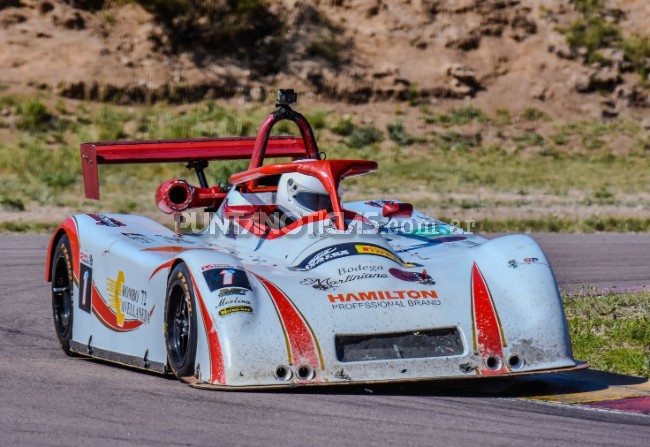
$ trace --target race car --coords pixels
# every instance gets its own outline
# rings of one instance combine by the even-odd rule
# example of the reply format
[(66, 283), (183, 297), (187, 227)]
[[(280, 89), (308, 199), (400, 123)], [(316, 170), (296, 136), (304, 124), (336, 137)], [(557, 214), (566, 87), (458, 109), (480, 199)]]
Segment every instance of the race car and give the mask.
[[(406, 202), (372, 199), (343, 203), (343, 180), (378, 170), (378, 164), (367, 160), (330, 160), (322, 157), (308, 121), (290, 106), (297, 100), (294, 90), (279, 90), (277, 108), (262, 122), (256, 137), (82, 143), (81, 158), (86, 197), (99, 199), (99, 164), (184, 162), (198, 174), (198, 187), (180, 179), (165, 180), (154, 193), (159, 210), (175, 216), (175, 231), (150, 219), (132, 215), (108, 214), (80, 214), (67, 218), (52, 236), (46, 261), (46, 280), (52, 283), (52, 312), (57, 337), (65, 354), (87, 356), (174, 376), (196, 387), (220, 389), (248, 389), (333, 384), (351, 384), (520, 375), (577, 369), (586, 366), (573, 359), (565, 317), (553, 271), (540, 247), (527, 235), (511, 235), (487, 240), (464, 229), (427, 216)], [(227, 183), (209, 187), (204, 170), (210, 161), (251, 160), (247, 170), (233, 174)], [(183, 228), (182, 216), (197, 208), (209, 213), (209, 224), (199, 231)], [(301, 136), (270, 136), (273, 126), (284, 119), (296, 124)]]

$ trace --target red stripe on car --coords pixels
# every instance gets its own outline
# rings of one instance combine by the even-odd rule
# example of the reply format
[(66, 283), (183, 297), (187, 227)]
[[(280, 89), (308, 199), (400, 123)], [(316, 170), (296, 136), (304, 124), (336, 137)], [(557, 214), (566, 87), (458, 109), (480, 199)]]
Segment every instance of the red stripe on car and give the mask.
[(164, 269), (168, 269), (172, 267), (176, 259), (172, 259), (158, 266), (152, 273), (149, 279), (150, 280), (160, 271)]
[[(57, 229), (54, 233), (56, 235), (63, 229), (68, 236), (72, 253), (72, 262), (73, 280), (75, 284), (78, 284), (79, 268), (79, 255), (80, 251), (78, 233), (76, 222), (73, 217), (68, 217)], [(49, 243), (48, 254), (46, 268), (46, 281), (51, 281), (51, 262), (53, 253), (56, 249), (53, 243), (54, 241), (54, 236)]]
[(483, 375), (499, 374), (509, 372), (505, 365), (503, 349), (506, 343), (495, 306), (486, 282), (476, 263), (473, 263), (471, 278), (472, 290), (472, 303), (474, 342), (474, 350), (483, 360), (478, 372)]
[(216, 329), (211, 316), (203, 299), (193, 275), (190, 272), (190, 277), (196, 293), (197, 300), (201, 309), (204, 325), (208, 339), (211, 368), (211, 383), (224, 385), (226, 384), (225, 371), (221, 346)]
[[(278, 312), (281, 322), (288, 337), (288, 342), (290, 350), (290, 363), (297, 366), (308, 365), (315, 371), (318, 369), (324, 369), (324, 362), (317, 339), (311, 327), (285, 293), (281, 291), (278, 287), (266, 279), (257, 275), (255, 275), (262, 284), (267, 290)], [(323, 381), (318, 376), (313, 381)]]

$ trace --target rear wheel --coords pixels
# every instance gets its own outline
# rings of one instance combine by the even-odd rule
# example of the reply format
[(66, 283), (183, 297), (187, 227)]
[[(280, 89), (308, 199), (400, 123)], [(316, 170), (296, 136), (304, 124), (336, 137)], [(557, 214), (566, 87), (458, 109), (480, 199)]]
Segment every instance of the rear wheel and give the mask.
[(64, 235), (58, 241), (54, 254), (51, 273), (52, 283), (52, 307), (54, 324), (57, 336), (63, 350), (68, 356), (73, 356), (76, 354), (70, 350), (70, 341), (72, 337), (74, 297), (74, 288), (72, 258), (72, 253), (68, 236)]
[(197, 319), (195, 311), (195, 299), (189, 273), (185, 264), (179, 264), (173, 270), (169, 280), (167, 292), (165, 314), (165, 337), (168, 360), (170, 366), (177, 378), (192, 376), (194, 372), (197, 338)]

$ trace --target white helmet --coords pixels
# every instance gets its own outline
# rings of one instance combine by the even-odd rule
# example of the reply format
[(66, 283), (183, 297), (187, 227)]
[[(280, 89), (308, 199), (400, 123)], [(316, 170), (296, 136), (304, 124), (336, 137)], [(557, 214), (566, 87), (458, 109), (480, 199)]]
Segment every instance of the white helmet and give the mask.
[(286, 212), (290, 213), (293, 217), (298, 218), (308, 215), (321, 210), (333, 211), (331, 199), (325, 188), (317, 178), (299, 173), (288, 173), (281, 176), (278, 184), (277, 195), (277, 204)]

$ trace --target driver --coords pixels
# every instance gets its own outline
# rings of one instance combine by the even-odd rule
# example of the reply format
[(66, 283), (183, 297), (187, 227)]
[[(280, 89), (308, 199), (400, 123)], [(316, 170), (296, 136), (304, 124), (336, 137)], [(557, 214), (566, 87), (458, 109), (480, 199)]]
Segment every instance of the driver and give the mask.
[[(333, 209), (331, 199), (328, 193), (320, 181), (314, 177), (298, 173), (288, 173), (281, 176), (278, 184), (277, 195), (277, 203), (279, 207), (293, 218), (298, 219), (318, 211), (325, 210), (332, 213)], [(339, 197), (341, 191), (339, 186)]]

